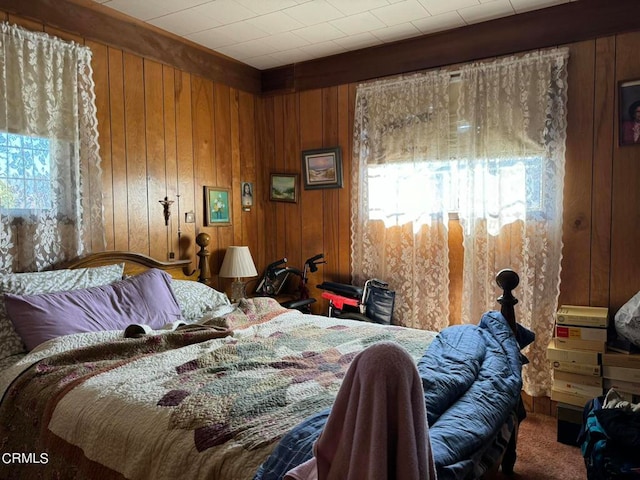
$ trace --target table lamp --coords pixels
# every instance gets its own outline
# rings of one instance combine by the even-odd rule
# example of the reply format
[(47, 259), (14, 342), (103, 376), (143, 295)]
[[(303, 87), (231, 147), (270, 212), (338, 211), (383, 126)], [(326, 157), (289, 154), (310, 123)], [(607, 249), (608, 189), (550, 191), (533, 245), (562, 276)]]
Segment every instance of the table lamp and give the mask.
[(219, 274), (220, 277), (231, 278), (235, 278), (232, 284), (231, 299), (234, 302), (246, 297), (245, 284), (241, 279), (244, 277), (253, 277), (258, 275), (257, 271), (250, 252), (248, 246), (228, 246)]

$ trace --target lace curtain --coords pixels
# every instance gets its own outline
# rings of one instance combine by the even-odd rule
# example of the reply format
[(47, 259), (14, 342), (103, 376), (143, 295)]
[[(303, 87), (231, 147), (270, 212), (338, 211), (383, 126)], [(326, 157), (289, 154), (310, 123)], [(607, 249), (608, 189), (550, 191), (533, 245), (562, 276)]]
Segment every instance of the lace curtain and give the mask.
[(442, 179), (437, 167), (441, 159), (449, 159), (449, 74), (445, 72), (429, 72), (390, 81), (380, 81), (358, 86), (354, 124), (354, 167), (352, 171), (352, 270), (354, 283), (362, 285), (367, 278), (381, 278), (395, 288), (397, 298), (394, 316), (396, 322), (409, 327), (439, 330), (448, 325), (448, 243), (447, 226), (449, 205), (439, 190), (427, 187), (424, 182), (442, 185)]
[(41, 33), (1, 23), (0, 89), (0, 272), (40, 270), (52, 264), (105, 246), (101, 176), (94, 88), (91, 65), (91, 52), (88, 48)]
[(477, 319), (496, 298), (495, 273), (503, 268), (511, 267), (520, 275), (520, 284), (514, 293), (520, 301), (516, 310), (517, 321), (536, 332), (536, 342), (525, 352), (531, 363), (523, 370), (525, 391), (531, 395), (550, 395), (551, 374), (546, 354), (546, 348), (552, 336), (554, 318), (559, 292), (562, 251), (562, 215), (565, 162), (567, 71), (568, 49), (527, 54), (522, 57), (468, 65), (461, 67), (459, 85), (457, 153), (459, 160), (459, 217), (464, 230), (463, 242), (464, 252), (462, 319)]
[(524, 371), (525, 391), (533, 396), (550, 393), (550, 371), (546, 355), (558, 299), (562, 242), (562, 214), (566, 120), (566, 66), (569, 50), (561, 49), (463, 66), (456, 74), (435, 71), (359, 85), (357, 91), (354, 124), (354, 158), (352, 176), (352, 261), (353, 283), (361, 284), (370, 277), (386, 279), (396, 291), (395, 323), (437, 331), (449, 325), (449, 250), (447, 225), (450, 212), (457, 212), (463, 229), (464, 266), (461, 310), (463, 321), (476, 323), (487, 309), (494, 309), (500, 292), (494, 278), (499, 269), (511, 267), (520, 275), (517, 312), (519, 322), (535, 331), (538, 339), (526, 352), (532, 363)]

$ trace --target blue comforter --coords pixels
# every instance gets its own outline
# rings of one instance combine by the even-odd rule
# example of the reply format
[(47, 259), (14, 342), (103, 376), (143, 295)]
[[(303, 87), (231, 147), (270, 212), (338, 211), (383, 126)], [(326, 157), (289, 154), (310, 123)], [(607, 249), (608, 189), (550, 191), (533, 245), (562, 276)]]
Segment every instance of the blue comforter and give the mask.
[[(510, 421), (518, 403), (522, 386), (521, 369), (525, 359), (519, 351), (533, 340), (533, 334), (519, 326), (518, 342), (500, 312), (491, 311), (484, 314), (478, 325), (460, 325), (447, 328), (439, 333), (417, 364), (424, 388), (431, 445), (440, 480), (475, 478), (486, 466), (479, 466), (486, 454), (501, 436), (501, 428)], [(311, 458), (313, 444), (322, 430), (330, 411), (325, 410), (305, 420), (285, 436), (256, 474), (254, 480), (279, 480), (291, 468)]]

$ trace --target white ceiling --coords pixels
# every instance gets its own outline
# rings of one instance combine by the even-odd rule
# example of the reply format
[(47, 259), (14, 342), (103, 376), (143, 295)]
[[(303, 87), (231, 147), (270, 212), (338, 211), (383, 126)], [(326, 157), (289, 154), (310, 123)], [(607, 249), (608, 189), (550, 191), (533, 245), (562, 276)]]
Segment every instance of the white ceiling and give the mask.
[(259, 69), (264, 69), (303, 61), (458, 27), (578, 0), (93, 0), (103, 5), (185, 38)]

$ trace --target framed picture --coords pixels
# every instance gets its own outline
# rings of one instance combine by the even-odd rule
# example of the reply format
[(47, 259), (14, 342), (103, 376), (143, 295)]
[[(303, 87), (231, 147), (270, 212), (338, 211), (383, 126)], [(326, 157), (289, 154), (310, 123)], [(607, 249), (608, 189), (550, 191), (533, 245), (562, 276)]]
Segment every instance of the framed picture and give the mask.
[(230, 190), (227, 188), (204, 186), (205, 208), (205, 226), (226, 226), (231, 225), (231, 201)]
[(627, 145), (640, 144), (640, 80), (634, 80), (630, 81), (622, 81), (619, 85), (619, 144), (623, 146)]
[(270, 180), (270, 200), (276, 201), (296, 203), (298, 200), (298, 174), (293, 174), (271, 173)]
[(302, 156), (304, 183), (305, 189), (341, 188), (343, 186), (342, 171), (342, 164), (341, 151), (340, 147), (327, 148), (303, 151)]
[(249, 182), (241, 182), (241, 201), (242, 209), (246, 211), (250, 211), (251, 207), (253, 206), (254, 190), (253, 183)]

